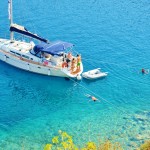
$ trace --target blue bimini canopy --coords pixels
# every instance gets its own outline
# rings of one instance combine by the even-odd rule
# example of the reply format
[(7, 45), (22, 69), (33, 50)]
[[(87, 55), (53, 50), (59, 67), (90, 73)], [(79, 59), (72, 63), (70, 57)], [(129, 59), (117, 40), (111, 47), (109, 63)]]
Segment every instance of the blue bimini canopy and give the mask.
[(41, 51), (41, 52), (45, 52), (50, 54), (53, 55), (59, 55), (67, 49), (72, 47), (73, 45), (73, 44), (61, 41), (58, 41), (58, 42), (47, 44), (49, 43), (42, 43), (34, 46), (34, 50), (36, 54), (37, 53)]

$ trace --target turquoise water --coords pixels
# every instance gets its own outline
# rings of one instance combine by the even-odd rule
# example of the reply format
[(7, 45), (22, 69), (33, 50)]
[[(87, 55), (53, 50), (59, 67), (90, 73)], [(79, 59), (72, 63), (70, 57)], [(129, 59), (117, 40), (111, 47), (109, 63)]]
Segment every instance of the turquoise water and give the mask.
[[(102, 138), (108, 138), (114, 141), (120, 142), (123, 146), (125, 150), (131, 150), (138, 146), (145, 140), (150, 139), (150, 74), (144, 76), (139, 72), (141, 68), (149, 68), (150, 64), (149, 54), (150, 50), (150, 29), (149, 25), (150, 19), (150, 2), (147, 0), (140, 1), (134, 0), (119, 1), (115, 0), (110, 1), (106, 0), (92, 0), (88, 2), (80, 0), (76, 2), (68, 0), (62, 2), (54, 1), (30, 0), (30, 3), (26, 0), (16, 0), (14, 3), (14, 22), (24, 25), (30, 30), (39, 34), (51, 40), (62, 40), (74, 43), (76, 51), (81, 52), (85, 71), (99, 67), (104, 71), (109, 72), (109, 76), (104, 79), (91, 82), (84, 79), (80, 82), (67, 81), (62, 78), (54, 77), (48, 77), (27, 72), (12, 67), (0, 61), (0, 142), (0, 149), (9, 150), (17, 150), (23, 148), (27, 150), (34, 149), (38, 150), (43, 149), (45, 144), (51, 142), (51, 137), (57, 134), (58, 130), (67, 131), (73, 138), (76, 144), (81, 148), (89, 139), (97, 143)], [(0, 1), (0, 9), (1, 7), (0, 20), (1, 24), (0, 29), (0, 37), (9, 37), (9, 23), (7, 13), (7, 2)], [(92, 94), (99, 98), (102, 102), (89, 102), (84, 94)], [(17, 34), (16, 38), (20, 38)]]

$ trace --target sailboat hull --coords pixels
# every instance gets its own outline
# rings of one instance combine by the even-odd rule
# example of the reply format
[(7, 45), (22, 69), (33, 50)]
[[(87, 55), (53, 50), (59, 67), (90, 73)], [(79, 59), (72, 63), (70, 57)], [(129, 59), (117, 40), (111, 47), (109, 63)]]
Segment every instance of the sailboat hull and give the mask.
[[(57, 66), (45, 65), (45, 64), (41, 62), (41, 59), (37, 57), (32, 55), (29, 51), (29, 49), (32, 49), (32, 47), (30, 43), (21, 42), (16, 41), (13, 43), (10, 42), (10, 40), (2, 39), (0, 39), (0, 60), (15, 67), (28, 71), (35, 73), (51, 76), (67, 77), (76, 78), (77, 74), (70, 74), (67, 68), (62, 68), (61, 66)], [(77, 73), (80, 75), (82, 73), (83, 69), (82, 62), (81, 64), (81, 71)], [(25, 58), (21, 57), (26, 55), (28, 58), (29, 59)], [(22, 49), (20, 50), (19, 48), (21, 47)]]
[(17, 59), (10, 56), (6, 55), (1, 52), (0, 53), (0, 60), (10, 65), (18, 68), (21, 69), (31, 72), (45, 75), (52, 76), (66, 77), (70, 77), (69, 76), (62, 72), (61, 69), (57, 69), (51, 68), (44, 66), (34, 64), (26, 62), (21, 60), (17, 60)]
[[(28, 31), (25, 27), (15, 24), (13, 24), (13, 23), (12, 2), (12, 0), (8, 0), (8, 8), (10, 23), (10, 40), (6, 39), (0, 39), (0, 60), (4, 61), (6, 63), (18, 68), (28, 71), (45, 75), (52, 76), (69, 77), (74, 78), (81, 74), (83, 70), (83, 68), (82, 63), (78, 63), (81, 64), (80, 68), (73, 64), (71, 58), (65, 56), (69, 55), (63, 51), (70, 48), (74, 45), (72, 44), (67, 42), (59, 41), (53, 43), (49, 43), (49, 41), (39, 36)], [(24, 35), (44, 42), (44, 45), (43, 43), (36, 45), (32, 42), (33, 43), (28, 43), (24, 41), (18, 41), (14, 39), (14, 32), (17, 32)], [(72, 65), (69, 70), (69, 61), (70, 63), (71, 61)], [(67, 64), (64, 69), (63, 65), (66, 61)], [(75, 59), (75, 56), (73, 56), (73, 59)], [(79, 69), (82, 68), (81, 70)]]

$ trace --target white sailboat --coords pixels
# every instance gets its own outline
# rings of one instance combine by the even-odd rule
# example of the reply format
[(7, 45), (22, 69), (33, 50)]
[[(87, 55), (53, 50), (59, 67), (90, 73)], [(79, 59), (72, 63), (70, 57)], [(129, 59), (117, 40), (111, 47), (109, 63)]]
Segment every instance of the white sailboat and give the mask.
[[(60, 41), (50, 42), (47, 40), (37, 35), (30, 32), (24, 27), (13, 23), (12, 6), (12, 0), (8, 0), (8, 7), (10, 23), (10, 39), (4, 39), (0, 38), (0, 60), (1, 60), (11, 65), (24, 70), (32, 72), (50, 76), (68, 77), (75, 78), (80, 76), (80, 75), (83, 71), (83, 67), (80, 56), (74, 56), (69, 52), (72, 52), (73, 46), (73, 44), (66, 42)], [(23, 35), (40, 41), (41, 43), (40, 44), (36, 44), (32, 41), (33, 42), (27, 42), (19, 40), (15, 40), (14, 37), (14, 32), (16, 32)]]

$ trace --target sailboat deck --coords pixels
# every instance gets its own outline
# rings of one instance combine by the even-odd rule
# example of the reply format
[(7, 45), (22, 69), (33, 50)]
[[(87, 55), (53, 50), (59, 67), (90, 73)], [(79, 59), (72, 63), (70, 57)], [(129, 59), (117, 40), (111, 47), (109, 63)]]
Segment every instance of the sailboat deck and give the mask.
[(0, 47), (5, 47), (7, 51), (7, 47), (9, 49), (11, 49), (25, 53), (26, 53), (30, 50), (32, 49), (32, 44), (30, 43), (26, 43), (21, 41), (17, 41), (11, 42), (10, 40), (0, 39)]

